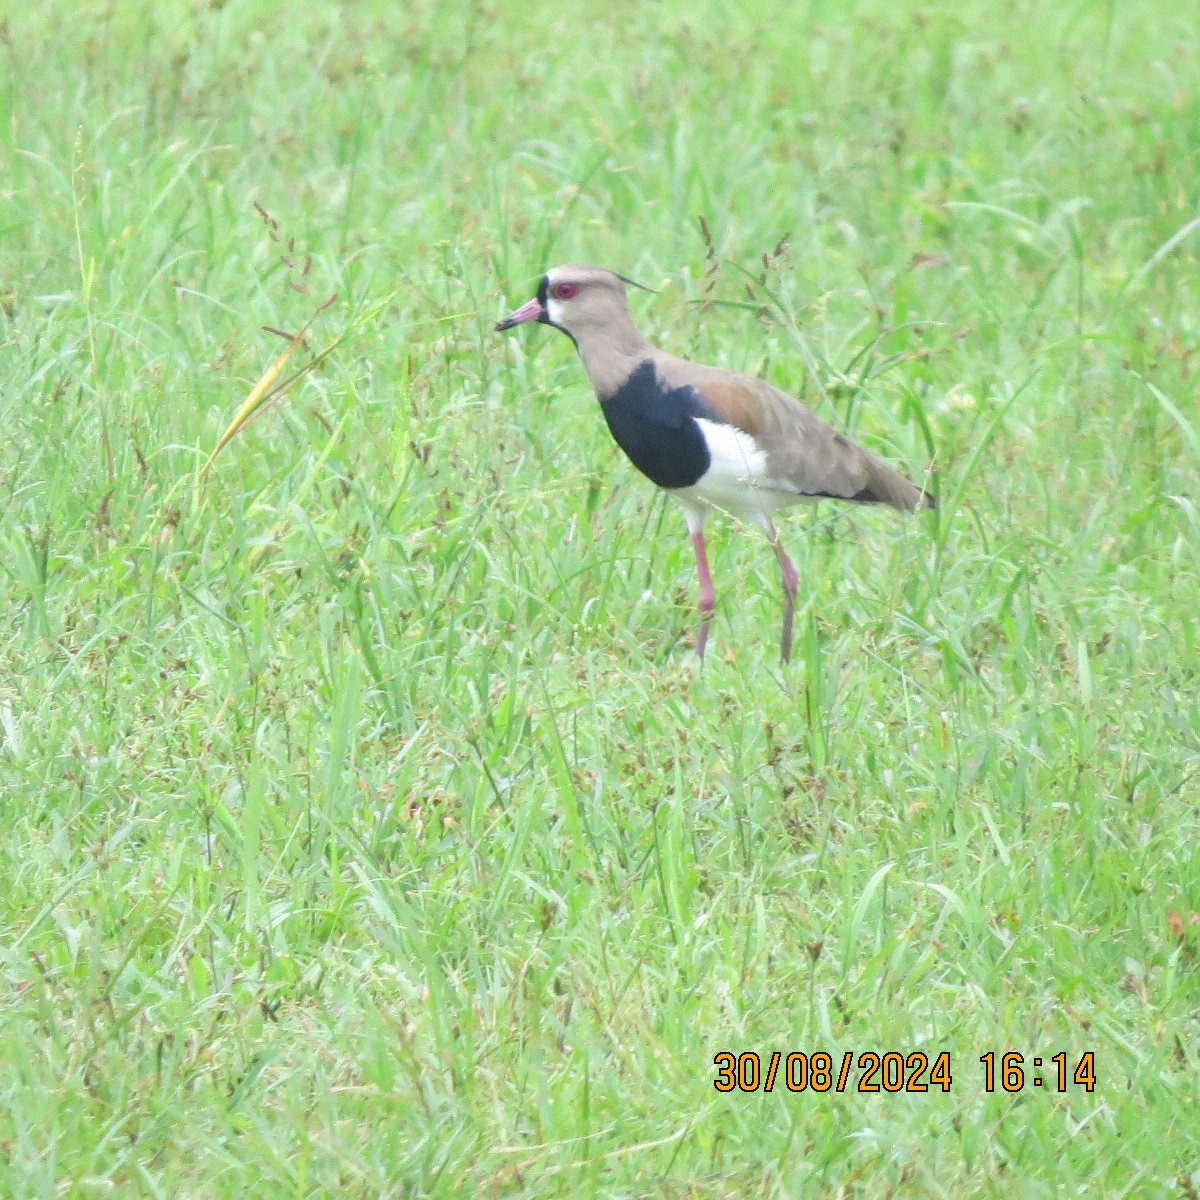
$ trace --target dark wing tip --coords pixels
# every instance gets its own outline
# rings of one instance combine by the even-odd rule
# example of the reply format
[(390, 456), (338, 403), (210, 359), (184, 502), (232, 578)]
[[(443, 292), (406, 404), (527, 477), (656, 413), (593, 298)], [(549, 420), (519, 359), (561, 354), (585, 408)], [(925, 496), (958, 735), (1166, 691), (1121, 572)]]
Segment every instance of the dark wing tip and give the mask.
[(876, 493), (869, 485), (858, 492), (848, 497), (835, 497), (838, 498), (844, 498), (856, 503), (886, 503), (886, 498)]
[(869, 484), (853, 495), (840, 497), (857, 503), (874, 504), (886, 504), (903, 511), (918, 511), (922, 509), (937, 509), (937, 499), (929, 492), (905, 483), (903, 489), (898, 492), (896, 488), (874, 487)]

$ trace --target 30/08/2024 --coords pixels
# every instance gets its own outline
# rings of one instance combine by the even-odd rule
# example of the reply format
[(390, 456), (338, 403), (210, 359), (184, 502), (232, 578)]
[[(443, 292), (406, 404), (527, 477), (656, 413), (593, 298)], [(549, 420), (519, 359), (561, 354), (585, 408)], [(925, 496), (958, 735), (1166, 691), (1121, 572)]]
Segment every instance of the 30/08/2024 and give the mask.
[(855, 1065), (855, 1054), (847, 1050), (837, 1065), (829, 1053), (772, 1052), (764, 1068), (757, 1052), (746, 1052), (739, 1055), (725, 1051), (715, 1054), (714, 1065), (719, 1069), (713, 1085), (719, 1092), (773, 1090), (782, 1065), (782, 1082), (788, 1091), (843, 1092), (847, 1090), (862, 1092), (928, 1092), (933, 1087), (948, 1093), (952, 1082), (949, 1052), (941, 1052), (931, 1061), (927, 1053), (916, 1051), (905, 1056), (897, 1052), (865, 1052), (857, 1056), (858, 1077), (851, 1079), (851, 1072)]

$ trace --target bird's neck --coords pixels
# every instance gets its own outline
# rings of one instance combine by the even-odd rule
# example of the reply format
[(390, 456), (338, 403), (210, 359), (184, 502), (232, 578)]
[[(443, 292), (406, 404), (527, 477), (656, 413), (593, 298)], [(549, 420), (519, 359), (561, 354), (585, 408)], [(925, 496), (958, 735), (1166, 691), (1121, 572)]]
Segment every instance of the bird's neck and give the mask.
[(616, 325), (611, 325), (597, 335), (584, 334), (576, 338), (578, 350), (589, 379), (599, 399), (603, 401), (612, 396), (629, 377), (638, 364), (646, 359), (654, 350), (631, 320)]

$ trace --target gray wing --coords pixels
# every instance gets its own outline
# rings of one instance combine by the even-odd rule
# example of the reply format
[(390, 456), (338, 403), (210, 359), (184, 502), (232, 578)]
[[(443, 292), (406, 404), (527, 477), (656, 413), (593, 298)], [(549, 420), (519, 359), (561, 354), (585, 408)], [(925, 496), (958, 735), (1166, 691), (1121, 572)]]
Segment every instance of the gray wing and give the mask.
[(751, 435), (767, 455), (767, 474), (773, 485), (801, 496), (834, 498), (863, 503), (885, 504), (904, 512), (937, 505), (932, 495), (918, 487), (885, 462), (833, 428), (795, 398), (765, 382), (733, 372), (698, 366), (679, 359), (663, 361), (659, 369), (668, 382), (693, 386), (721, 419)]

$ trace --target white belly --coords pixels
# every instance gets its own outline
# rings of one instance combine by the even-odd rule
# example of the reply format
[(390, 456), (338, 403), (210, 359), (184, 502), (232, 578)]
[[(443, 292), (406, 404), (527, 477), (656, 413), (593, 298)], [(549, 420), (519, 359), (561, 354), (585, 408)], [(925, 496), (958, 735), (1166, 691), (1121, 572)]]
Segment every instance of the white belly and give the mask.
[(711, 461), (707, 472), (691, 487), (670, 490), (687, 511), (689, 527), (695, 529), (702, 523), (705, 510), (715, 508), (739, 519), (753, 522), (768, 530), (772, 527), (771, 518), (776, 508), (797, 502), (799, 496), (769, 479), (766, 473), (766, 455), (750, 435), (731, 426), (696, 418), (709, 449)]

